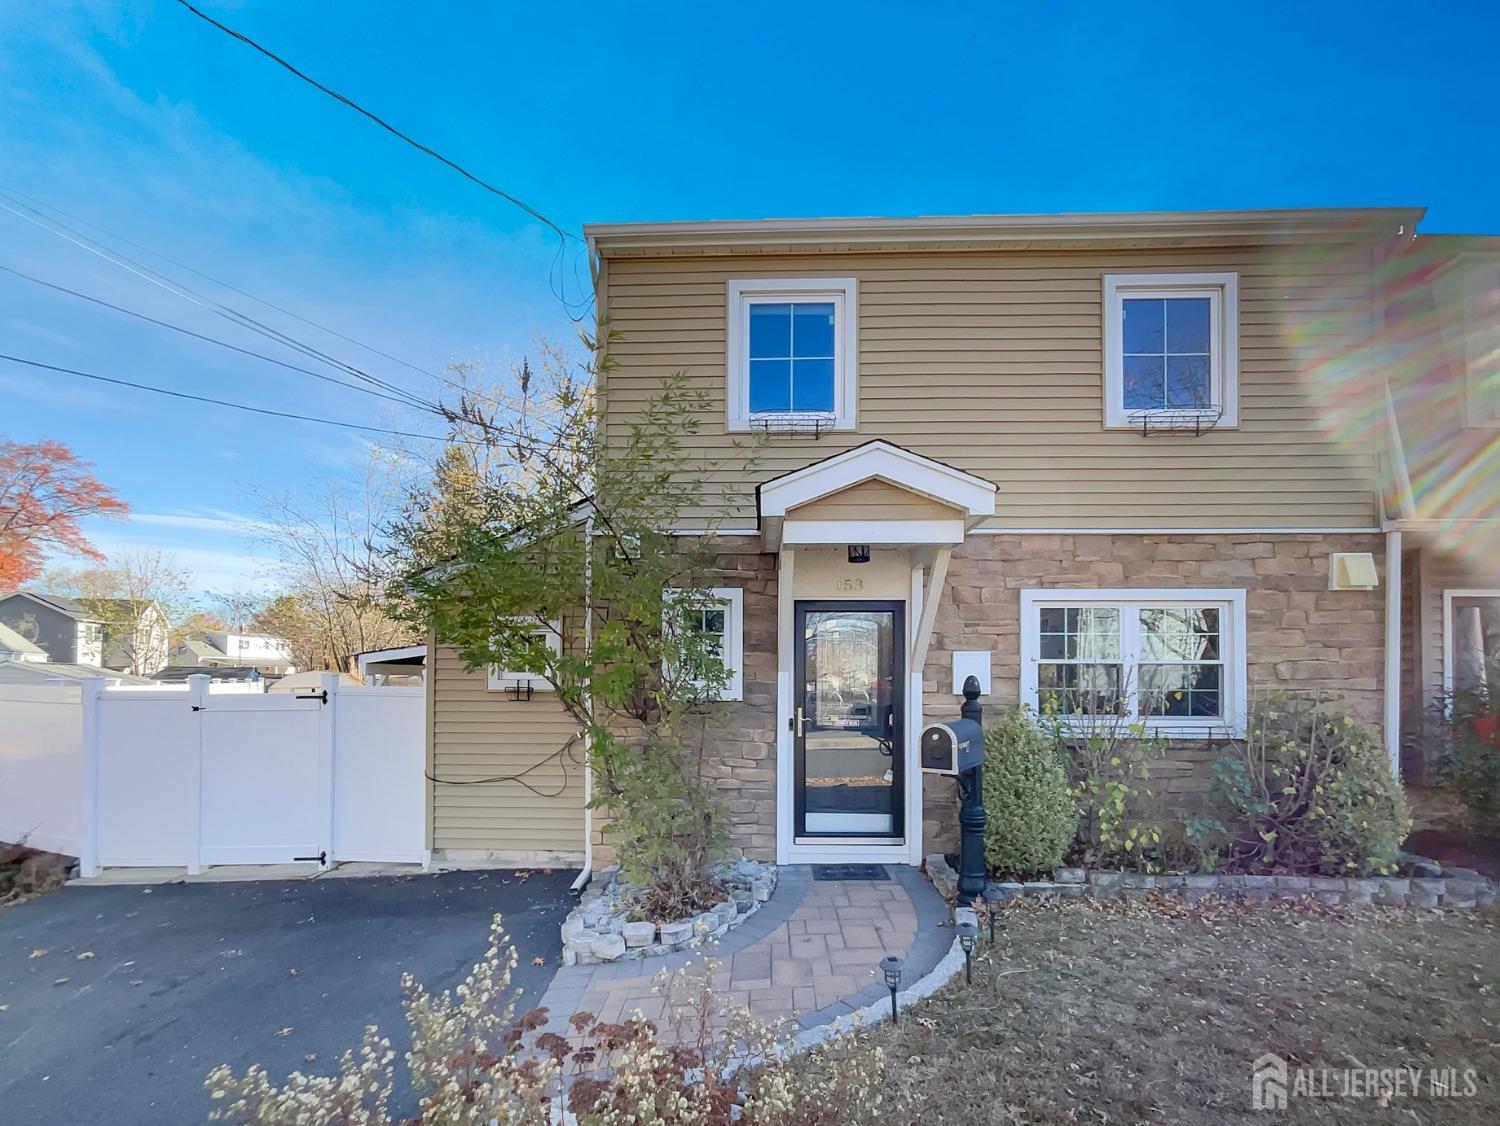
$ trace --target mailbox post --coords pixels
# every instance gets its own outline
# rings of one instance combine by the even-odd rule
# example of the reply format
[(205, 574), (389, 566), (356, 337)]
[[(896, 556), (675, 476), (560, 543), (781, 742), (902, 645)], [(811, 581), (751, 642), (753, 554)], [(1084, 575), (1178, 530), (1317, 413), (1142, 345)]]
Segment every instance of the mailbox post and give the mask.
[[(961, 905), (970, 906), (985, 893), (987, 886), (984, 834), (987, 823), (987, 814), (983, 804), (982, 783), (982, 750), (977, 763), (958, 774), (960, 846), (958, 890), (958, 900)], [(972, 721), (981, 729), (980, 744), (982, 748), (982, 707), (979, 702), (980, 686), (977, 677), (969, 676), (963, 684), (964, 701), (960, 713), (963, 719)]]
[(967, 907), (984, 894), (987, 884), (984, 839), (987, 816), (983, 804), (981, 771), (985, 755), (979, 680), (969, 675), (963, 685), (964, 700), (960, 719), (954, 722), (929, 724), (923, 731), (921, 743), (921, 763), (924, 771), (956, 776), (960, 803), (959, 818), (960, 838), (958, 902)]

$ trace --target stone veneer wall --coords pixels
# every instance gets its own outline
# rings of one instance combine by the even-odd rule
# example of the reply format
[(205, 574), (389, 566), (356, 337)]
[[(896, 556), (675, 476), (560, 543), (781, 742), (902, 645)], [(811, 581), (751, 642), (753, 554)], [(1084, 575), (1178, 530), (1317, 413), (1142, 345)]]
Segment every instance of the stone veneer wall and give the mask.
[[(1119, 534), (1057, 535), (972, 536), (954, 552), (943, 603), (938, 612), (925, 672), (925, 713), (929, 721), (957, 712), (958, 698), (951, 694), (951, 651), (991, 650), (993, 694), (984, 701), (989, 708), (1017, 706), (1020, 697), (1020, 590), (1039, 588), (1245, 588), (1248, 676), (1251, 693), (1280, 688), (1334, 691), (1346, 696), (1351, 714), (1378, 727), (1382, 712), (1384, 591), (1328, 591), (1328, 556), (1333, 551), (1372, 552), (1384, 576), (1383, 536), (1367, 534), (1123, 535)], [(1220, 752), (1201, 745), (1175, 743), (1153, 772), (1156, 788), (1176, 809), (1191, 809), (1210, 788), (1208, 767)], [(956, 807), (951, 787), (939, 779), (924, 788), (925, 851), (956, 846)]]
[[(985, 702), (989, 708), (1014, 707), (1019, 699), (1020, 590), (1031, 588), (1130, 588), (1244, 587), (1247, 591), (1247, 656), (1251, 689), (1328, 689), (1346, 695), (1352, 714), (1378, 725), (1382, 706), (1384, 591), (1328, 592), (1328, 554), (1334, 551), (1374, 552), (1383, 575), (1383, 537), (1365, 534), (1208, 535), (1044, 535), (972, 536), (954, 553), (926, 664), (924, 706), (928, 722), (956, 714), (959, 700), (950, 693), (952, 650), (990, 650), (993, 655), (993, 693)], [(718, 562), (723, 584), (744, 589), (744, 700), (724, 707), (724, 723), (709, 730), (709, 772), (729, 811), (732, 857), (775, 860), (777, 613), (776, 555), (760, 551), (757, 537), (725, 537)], [(1155, 772), (1159, 790), (1185, 809), (1209, 789), (1207, 769), (1217, 750), (1177, 743)], [(933, 776), (924, 788), (924, 852), (957, 845), (952, 781)], [(606, 863), (610, 852), (595, 826), (600, 863)]]

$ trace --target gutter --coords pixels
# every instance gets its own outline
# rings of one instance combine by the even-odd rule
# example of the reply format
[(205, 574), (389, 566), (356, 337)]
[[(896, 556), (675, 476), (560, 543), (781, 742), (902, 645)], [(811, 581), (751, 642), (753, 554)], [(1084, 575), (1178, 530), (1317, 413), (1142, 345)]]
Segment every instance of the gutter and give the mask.
[[(591, 804), (593, 785), (591, 758), (591, 743), (584, 737), (584, 863), (580, 874), (570, 886), (570, 891), (581, 892), (591, 879), (593, 864), (593, 818)], [(591, 652), (593, 636), (592, 615), (592, 544), (594, 536), (593, 514), (591, 510), (585, 520), (586, 550), (584, 564), (585, 570), (584, 615), (584, 642), (586, 651)], [(592, 712), (591, 693), (586, 690), (585, 705), (591, 716)]]

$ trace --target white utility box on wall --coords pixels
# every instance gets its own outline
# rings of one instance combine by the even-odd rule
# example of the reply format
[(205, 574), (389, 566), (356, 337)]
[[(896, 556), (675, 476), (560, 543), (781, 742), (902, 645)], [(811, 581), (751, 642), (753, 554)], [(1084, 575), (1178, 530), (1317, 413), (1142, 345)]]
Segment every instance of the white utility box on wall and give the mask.
[(991, 691), (991, 659), (992, 655), (990, 651), (955, 651), (952, 655), (953, 679), (952, 691), (956, 695), (962, 695), (963, 685), (967, 677), (971, 675), (978, 678), (981, 695), (989, 695)]

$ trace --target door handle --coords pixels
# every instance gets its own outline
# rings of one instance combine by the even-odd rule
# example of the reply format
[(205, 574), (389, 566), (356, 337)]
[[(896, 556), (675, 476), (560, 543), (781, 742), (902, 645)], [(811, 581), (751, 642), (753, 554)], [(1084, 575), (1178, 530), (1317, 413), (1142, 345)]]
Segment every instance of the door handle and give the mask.
[(804, 734), (805, 719), (804, 716), (804, 710), (802, 706), (798, 706), (795, 710), (794, 727), (795, 734), (797, 738), (802, 738)]

